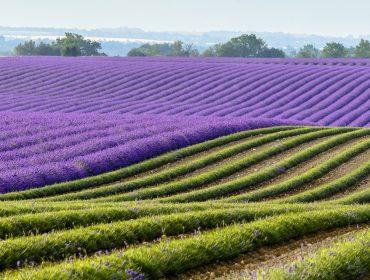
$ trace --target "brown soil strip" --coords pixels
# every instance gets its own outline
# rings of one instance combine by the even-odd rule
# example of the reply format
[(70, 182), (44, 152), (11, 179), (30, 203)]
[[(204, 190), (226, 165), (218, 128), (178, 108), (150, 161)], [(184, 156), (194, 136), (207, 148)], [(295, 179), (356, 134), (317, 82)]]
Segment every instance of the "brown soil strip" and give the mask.
[(306, 236), (297, 240), (292, 240), (283, 244), (261, 248), (247, 254), (242, 255), (232, 260), (209, 265), (191, 270), (183, 274), (169, 277), (166, 279), (175, 280), (196, 280), (219, 279), (247, 279), (259, 269), (267, 270), (276, 266), (281, 267), (285, 265), (311, 255), (321, 248), (330, 246), (332, 243), (344, 238), (348, 238), (360, 229), (370, 228), (368, 224), (365, 225), (353, 226), (335, 229)]

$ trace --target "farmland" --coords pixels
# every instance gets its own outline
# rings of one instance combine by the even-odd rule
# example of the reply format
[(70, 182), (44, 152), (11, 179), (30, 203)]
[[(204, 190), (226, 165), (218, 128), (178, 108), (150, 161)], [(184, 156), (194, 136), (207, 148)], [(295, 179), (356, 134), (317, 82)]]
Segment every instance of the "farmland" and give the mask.
[(93, 58), (14, 57), (0, 59), (0, 219), (0, 275), (2, 279), (178, 279), (363, 279), (369, 275), (370, 169), (370, 61), (365, 59), (299, 59)]

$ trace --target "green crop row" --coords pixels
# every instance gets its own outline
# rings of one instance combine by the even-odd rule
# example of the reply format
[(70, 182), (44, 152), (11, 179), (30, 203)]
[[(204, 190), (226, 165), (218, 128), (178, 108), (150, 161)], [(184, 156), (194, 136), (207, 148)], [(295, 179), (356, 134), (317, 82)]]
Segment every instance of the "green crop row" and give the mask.
[(344, 176), (332, 181), (331, 182), (300, 193), (293, 195), (289, 196), (285, 198), (274, 201), (275, 202), (287, 203), (296, 202), (310, 202), (312, 201), (326, 198), (338, 193), (360, 182), (366, 178), (370, 175), (370, 162), (353, 171)]
[[(33, 213), (0, 218), (0, 239), (19, 236), (45, 233), (57, 230), (61, 230), (92, 225), (96, 224), (135, 219), (146, 217), (151, 217), (160, 215), (189, 212), (239, 208), (248, 210), (261, 209), (261, 205), (257, 203), (252, 203), (248, 204), (209, 202), (203, 203), (176, 204), (147, 204), (140, 205), (134, 204), (123, 206), (95, 207), (87, 209), (63, 210), (52, 212)], [(264, 211), (285, 211), (298, 212), (325, 209), (327, 205), (315, 204), (264, 204), (262, 207)]]
[(81, 193), (66, 195), (62, 197), (57, 197), (57, 199), (87, 199), (96, 197), (100, 197), (95, 201), (121, 201), (128, 200), (145, 199), (168, 195), (186, 191), (203, 185), (208, 184), (231, 175), (243, 169), (259, 162), (272, 156), (288, 150), (292, 148), (319, 138), (334, 135), (340, 133), (341, 129), (337, 130), (336, 128), (334, 129), (322, 130), (293, 137), (290, 139), (282, 141), (277, 145), (235, 160), (226, 163), (209, 171), (174, 182), (169, 183), (150, 188), (146, 188), (138, 190), (125, 194), (117, 194), (107, 198), (105, 196), (124, 191), (121, 189), (110, 187), (103, 187), (96, 190), (92, 190)]
[(278, 176), (287, 170), (301, 163), (302, 163), (327, 150), (351, 140), (369, 134), (370, 130), (358, 130), (358, 131), (346, 133), (338, 136), (333, 137), (319, 144), (307, 148), (300, 152), (298, 152), (292, 156), (282, 160), (271, 167), (263, 169), (262, 171), (251, 174), (226, 183), (199, 190), (195, 190), (187, 193), (177, 195), (163, 199), (161, 201), (176, 202), (203, 201), (208, 199), (215, 198), (225, 195), (228, 195), (236, 191), (240, 191)]
[[(108, 207), (97, 207), (90, 209), (70, 210), (20, 215), (0, 218), (0, 238), (3, 239), (11, 237), (34, 234), (46, 233), (55, 230), (67, 229), (76, 227), (87, 226), (100, 223), (109, 223), (109, 222), (135, 219), (148, 216), (152, 216), (175, 213), (182, 213), (192, 211), (206, 211), (212, 209), (230, 209), (244, 206), (239, 204), (221, 204), (213, 203), (212, 206), (206, 204), (176, 205), (165, 205), (161, 204), (151, 205), (139, 205)], [(254, 209), (253, 205), (243, 207)], [(275, 209), (273, 208), (265, 207), (268, 209)], [(280, 209), (290, 209), (284, 207)]]
[(358, 191), (356, 191), (345, 196), (341, 198), (330, 201), (332, 202), (342, 204), (353, 204), (358, 203), (356, 204), (369, 203), (370, 201), (370, 188), (368, 188)]
[[(304, 135), (295, 137), (302, 137), (314, 133), (326, 135), (332, 133), (341, 133), (341, 130), (331, 129), (308, 133), (311, 129), (297, 129), (295, 130), (280, 132), (247, 141), (245, 143), (239, 144), (237, 148), (230, 147), (222, 151), (219, 151), (212, 155), (205, 156), (199, 159), (196, 159), (190, 163), (186, 163), (180, 166), (165, 170), (159, 173), (155, 174), (128, 182), (100, 187), (86, 190), (75, 193), (65, 194), (50, 198), (52, 200), (64, 200), (87, 199), (95, 198), (123, 192), (131, 191), (145, 187), (156, 183), (160, 183), (167, 178), (173, 178), (180, 174), (185, 174), (189, 172), (205, 166), (210, 163), (216, 162), (240, 152), (272, 141), (290, 136), (300, 135)], [(226, 174), (230, 174), (230, 172), (235, 172), (234, 169), (242, 168), (242, 162), (238, 165), (234, 164), (231, 168), (226, 168), (232, 165), (222, 166), (205, 173), (207, 174), (212, 173), (218, 174), (222, 177), (221, 169)], [(168, 185), (175, 184), (181, 184), (186, 181), (186, 185), (190, 185), (190, 178), (204, 176), (203, 174), (179, 180), (175, 183), (167, 183)], [(198, 181), (197, 179), (193, 179), (193, 181)]]
[(350, 237), (350, 240), (344, 240), (330, 247), (319, 250), (314, 256), (307, 258), (302, 261), (293, 263), (287, 271), (281, 268), (272, 270), (265, 276), (260, 275), (259, 279), (284, 280), (307, 280), (312, 279), (319, 280), (338, 279), (336, 280), (362, 279), (370, 273), (370, 230), (359, 231), (356, 235)]
[(55, 195), (68, 192), (77, 191), (100, 185), (107, 184), (120, 180), (160, 167), (164, 165), (178, 160), (207, 150), (219, 146), (227, 144), (231, 142), (254, 136), (295, 129), (297, 127), (273, 127), (271, 128), (266, 128), (241, 132), (221, 137), (208, 141), (187, 147), (135, 164), (110, 172), (78, 180), (56, 184), (39, 188), (16, 192), (9, 193), (0, 195), (0, 200), (15, 200), (35, 198)]
[[(50, 212), (60, 212), (72, 210), (75, 211), (89, 211), (99, 208), (129, 208), (154, 207), (160, 205), (164, 207), (183, 207), (181, 204), (175, 204), (167, 203), (164, 205), (157, 201), (153, 200), (134, 201), (114, 202), (106, 202), (108, 203), (96, 202), (91, 200), (61, 201), (53, 202), (53, 203), (38, 201), (31, 201), (14, 201), (0, 202), (0, 217), (8, 217), (27, 214), (47, 214)], [(239, 203), (228, 203), (228, 201), (218, 200), (189, 203), (183, 203), (184, 207), (188, 207), (192, 209), (195, 207), (203, 210), (214, 207), (215, 204), (225, 206), (223, 207), (240, 206), (247, 205), (243, 202)], [(257, 203), (247, 203), (248, 206), (259, 204)]]
[[(300, 187), (310, 182), (323, 176), (354, 157), (370, 148), (370, 139), (357, 144), (350, 148), (334, 156), (328, 160), (312, 168), (307, 171), (281, 183), (269, 186), (253, 191), (228, 198), (225, 201), (235, 202), (240, 201), (256, 201), (290, 191)], [(365, 176), (369, 169), (365, 168), (365, 170), (361, 171), (361, 175), (353, 178), (349, 178), (345, 180), (347, 182), (346, 186), (352, 184)], [(332, 185), (334, 186), (330, 189), (335, 193), (335, 182), (329, 182), (331, 183), (325, 184), (326, 188)], [(294, 196), (290, 196), (286, 199), (289, 200)]]
[[(20, 263), (25, 263), (30, 262), (37, 263), (43, 260), (59, 260), (64, 259), (70, 256), (82, 254), (84, 255), (93, 253), (102, 250), (124, 247), (136, 243), (146, 241), (152, 241), (165, 235), (170, 236), (190, 233), (194, 231), (210, 229), (237, 223), (246, 222), (265, 217), (290, 212), (298, 212), (299, 208), (293, 209), (283, 207), (275, 209), (263, 208), (248, 208), (242, 208), (211, 210), (147, 217), (134, 220), (114, 222), (107, 224), (102, 224), (68, 230), (53, 232), (46, 235), (39, 235), (15, 238), (11, 238), (0, 242), (0, 269), (19, 266)], [(133, 217), (140, 216), (135, 213)]]
[(156, 279), (169, 275), (177, 274), (192, 268), (222, 260), (230, 259), (240, 254), (252, 251), (261, 246), (281, 243), (290, 239), (300, 237), (304, 235), (334, 228), (346, 226), (350, 224), (366, 223), (370, 221), (370, 213), (369, 208), (354, 208), (350, 210), (340, 210), (312, 211), (305, 213), (293, 213), (276, 216), (244, 224), (238, 224), (182, 239), (168, 241), (166, 240), (150, 246), (141, 246), (130, 248), (124, 251), (113, 251), (110, 255), (96, 256), (72, 260), (53, 265), (49, 263), (39, 267), (21, 269), (14, 271), (8, 271), (3, 274), (3, 279), (128, 279), (128, 273), (143, 273), (147, 278)]

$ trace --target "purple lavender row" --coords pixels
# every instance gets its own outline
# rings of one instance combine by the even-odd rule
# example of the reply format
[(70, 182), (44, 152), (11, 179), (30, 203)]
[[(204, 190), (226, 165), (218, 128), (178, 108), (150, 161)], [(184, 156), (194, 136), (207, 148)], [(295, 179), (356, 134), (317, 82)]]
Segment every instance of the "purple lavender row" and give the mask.
[[(97, 137), (76, 143), (79, 134), (71, 134), (49, 142), (41, 142), (35, 145), (26, 141), (24, 146), (7, 152), (0, 153), (0, 192), (6, 192), (31, 188), (68, 180), (72, 180), (113, 170), (160, 154), (164, 152), (182, 147), (209, 139), (241, 130), (287, 124), (286, 121), (267, 119), (256, 119), (236, 118), (232, 119), (188, 117), (172, 117), (137, 115), (117, 115), (107, 114), (102, 116), (90, 114), (65, 114), (64, 118), (60, 118), (60, 114), (44, 113), (0, 113), (1, 120), (5, 120), (9, 114), (13, 126), (18, 118), (23, 125), (28, 118), (30, 124), (34, 124), (47, 135), (54, 132), (55, 124), (59, 124), (62, 129), (71, 129), (66, 123), (73, 122), (77, 125), (86, 126), (87, 122), (103, 124), (109, 119), (111, 123), (115, 121), (117, 125), (110, 128), (109, 132), (114, 132), (109, 136), (99, 135), (99, 126), (95, 126)], [(2, 129), (6, 130), (6, 121), (1, 124)], [(147, 125), (150, 119), (153, 126)], [(143, 122), (145, 128), (140, 127)], [(123, 122), (126, 126), (120, 126)], [(27, 135), (22, 136), (28, 139)]]
[[(359, 60), (271, 60), (269, 65), (268, 60), (242, 59), (203, 59), (183, 59), (155, 58), (151, 59), (85, 58), (42, 58), (24, 58), (0, 59), (0, 95), (2, 99), (0, 111), (27, 111), (77, 113), (127, 113), (140, 114), (145, 113), (175, 115), (250, 117), (260, 117), (307, 121), (325, 125), (358, 125), (369, 126), (369, 122), (363, 120), (357, 121), (362, 116), (346, 116), (357, 106), (367, 107), (370, 69), (362, 66), (369, 61), (365, 59)], [(338, 108), (342, 108), (355, 95), (357, 100), (339, 113)], [(327, 65), (331, 61), (337, 65)]]

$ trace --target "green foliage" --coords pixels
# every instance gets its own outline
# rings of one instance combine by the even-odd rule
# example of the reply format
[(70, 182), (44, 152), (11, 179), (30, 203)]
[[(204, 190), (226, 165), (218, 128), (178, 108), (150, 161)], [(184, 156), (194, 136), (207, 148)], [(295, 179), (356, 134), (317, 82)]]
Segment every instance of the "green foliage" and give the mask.
[(297, 54), (297, 57), (302, 58), (318, 58), (320, 55), (320, 51), (311, 44), (309, 44), (302, 47)]
[(261, 54), (263, 49), (267, 47), (266, 43), (262, 39), (258, 38), (253, 34), (249, 35), (245, 34), (238, 37), (233, 38), (229, 41), (223, 44), (215, 45), (215, 51), (217, 56), (226, 57), (259, 57)]
[(218, 44), (206, 50), (203, 54), (203, 56), (233, 57), (285, 57), (285, 53), (281, 50), (273, 48), (268, 48), (267, 44), (263, 39), (259, 38), (254, 34), (244, 34), (242, 35), (231, 39), (227, 43)]
[(104, 54), (99, 52), (101, 49), (101, 43), (97, 42), (86, 39), (82, 36), (78, 34), (70, 33), (65, 33), (65, 37), (57, 39), (55, 44), (61, 51), (61, 55), (66, 56), (99, 56)]
[(144, 45), (138, 48), (134, 48), (129, 51), (127, 55), (127, 56), (140, 57), (148, 56), (147, 52), (144, 51), (143, 48), (144, 50)]
[(342, 44), (334, 42), (329, 42), (331, 43), (327, 43), (323, 49), (322, 53), (322, 57), (327, 58), (338, 58), (347, 57), (348, 53), (348, 52), (344, 46)]
[(334, 203), (347, 204), (351, 204), (358, 203), (356, 204), (369, 203), (370, 201), (370, 188), (366, 188), (361, 190), (359, 190), (344, 196), (341, 198), (330, 201)]
[(335, 279), (339, 280), (356, 279), (366, 279), (366, 275), (370, 272), (370, 230), (363, 230), (354, 235), (347, 235), (345, 239), (327, 248), (323, 248), (316, 253), (313, 256), (291, 264), (288, 270), (285, 270), (281, 268), (272, 269), (267, 276), (262, 277), (259, 279), (274, 280), (306, 280), (313, 279), (320, 280)]
[(2, 275), (4, 279), (128, 279), (125, 270), (129, 268), (145, 274), (147, 278), (158, 279), (170, 274), (175, 274), (203, 265), (220, 260), (230, 259), (240, 254), (252, 251), (262, 246), (267, 245), (277, 244), (287, 240), (323, 230), (327, 230), (348, 225), (367, 222), (370, 218), (370, 212), (368, 207), (354, 207), (350, 210), (346, 209), (339, 209), (312, 211), (304, 213), (285, 214), (264, 219), (249, 223), (233, 225), (183, 239), (173, 240), (165, 240), (151, 246), (140, 246), (122, 251), (113, 252), (108, 256), (95, 256), (82, 259), (77, 259), (72, 262), (68, 261), (53, 265), (46, 265), (39, 267), (22, 269), (17, 271), (9, 271)]
[(16, 55), (36, 55), (36, 43), (32, 40), (30, 40), (16, 46), (14, 51)]
[(353, 171), (344, 176), (332, 181), (331, 182), (303, 192), (295, 195), (290, 196), (279, 201), (283, 202), (308, 202), (316, 200), (325, 198), (341, 192), (352, 186), (360, 182), (370, 175), (370, 162)]
[(370, 42), (367, 40), (361, 39), (359, 43), (355, 48), (354, 53), (354, 57), (363, 58), (370, 58)]
[(170, 56), (172, 52), (172, 45), (168, 43), (152, 44), (147, 43), (145, 44), (144, 44), (139, 47), (131, 49), (128, 53), (127, 56)]
[(15, 55), (25, 55), (27, 56), (32, 55), (63, 56), (100, 56), (106, 54), (99, 52), (101, 49), (101, 44), (97, 42), (86, 39), (82, 36), (78, 34), (69, 33), (65, 33), (65, 37), (57, 39), (56, 42), (49, 44), (41, 42), (37, 45), (34, 41), (30, 40), (23, 43), (15, 47)]
[(217, 55), (216, 51), (217, 47), (218, 46), (214, 46), (210, 47), (205, 50), (204, 51), (202, 54), (202, 56), (209, 57), (216, 57)]
[(181, 213), (191, 211), (202, 211), (210, 209), (224, 209), (242, 207), (242, 204), (236, 204), (214, 203), (211, 208), (208, 203), (198, 204), (185, 204), (181, 205), (175, 204), (148, 204), (140, 205), (132, 203), (124, 205), (105, 205), (100, 204), (92, 205), (88, 208), (82, 209), (77, 209), (69, 208), (66, 204), (64, 210), (57, 211), (32, 213), (8, 217), (0, 218), (0, 239), (19, 236), (46, 233), (56, 230), (60, 230), (102, 223), (110, 223), (116, 221), (135, 219), (148, 216), (153, 216), (167, 214)]
[(152, 44), (146, 43), (137, 48), (134, 48), (129, 51), (127, 55), (130, 56), (181, 56), (183, 57), (198, 56), (199, 54), (198, 50), (194, 48), (192, 44), (185, 44), (181, 41), (176, 41), (172, 44), (168, 43)]
[[(10, 238), (1, 242), (0, 257), (0, 270), (9, 267), (15, 267), (18, 262), (25, 263), (25, 259), (37, 262), (44, 260), (56, 260), (75, 255), (81, 254), (90, 254), (100, 250), (112, 249), (146, 241), (151, 241), (164, 235), (171, 236), (188, 233), (197, 230), (213, 229), (222, 226), (230, 225), (239, 222), (246, 222), (265, 217), (284, 213), (295, 212), (299, 213), (300, 211), (294, 208), (283, 207), (279, 208), (271, 208), (267, 207), (263, 209), (248, 207), (229, 209), (218, 209), (216, 208), (202, 211), (174, 214), (173, 209), (167, 207), (167, 211), (161, 213), (169, 215), (152, 216), (136, 219), (145, 213), (146, 209), (139, 208), (140, 215), (136, 213), (135, 209), (115, 209), (115, 213), (127, 213), (120, 217), (129, 221), (120, 221), (107, 224), (101, 224), (50, 233), (46, 236), (39, 235), (26, 237)], [(152, 214), (156, 213), (160, 213), (159, 209), (165, 209), (164, 206), (159, 205), (152, 209)], [(103, 209), (96, 209), (95, 214), (103, 216)], [(78, 221), (90, 220), (87, 214)], [(34, 227), (33, 231), (39, 230), (41, 227)], [(48, 222), (50, 226), (56, 220)], [(62, 222), (64, 220), (58, 219), (57, 223)], [(43, 227), (40, 233), (46, 232)], [(71, 226), (65, 226), (66, 230)], [(45, 215), (44, 219), (49, 218)], [(184, 206), (182, 210), (186, 210)]]
[[(336, 136), (321, 143), (308, 148), (276, 163), (271, 167), (263, 169), (260, 171), (245, 175), (233, 180), (213, 186), (207, 188), (203, 188), (199, 190), (194, 190), (184, 194), (180, 194), (163, 199), (163, 201), (176, 202), (203, 201), (208, 199), (220, 197), (225, 195), (229, 195), (234, 192), (248, 189), (250, 187), (276, 177), (287, 170), (313, 157), (318, 154), (338, 145), (346, 142), (357, 137), (361, 137), (365, 131), (361, 133), (346, 133), (342, 135)], [(321, 137), (329, 136), (332, 133), (339, 133), (334, 130), (325, 130), (327, 131), (314, 132), (299, 136), (293, 138), (282, 142), (281, 144), (271, 148), (266, 149), (257, 154), (246, 157), (245, 161), (259, 161), (260, 158), (266, 158), (268, 157), (290, 149), (299, 145)]]
[[(308, 183), (323, 176), (337, 167), (370, 148), (370, 141), (364, 141), (364, 143), (360, 143), (334, 156), (330, 159), (318, 165), (299, 175), (278, 184), (268, 186), (243, 194), (228, 198), (227, 201), (257, 201), (287, 192), (303, 186)], [(323, 198), (327, 195), (333, 194), (353, 185), (368, 175), (369, 168), (364, 167), (360, 167), (359, 170), (346, 176), (346, 178), (342, 178), (332, 181), (327, 184), (311, 190), (279, 200), (283, 202), (288, 202), (311, 201), (319, 198)]]
[(273, 48), (266, 48), (264, 49), (263, 49), (260, 56), (262, 57), (269, 58), (283, 58), (287, 55), (281, 49)]
[(81, 54), (81, 52), (79, 48), (75, 45), (63, 45), (60, 50), (62, 56), (80, 56)]

